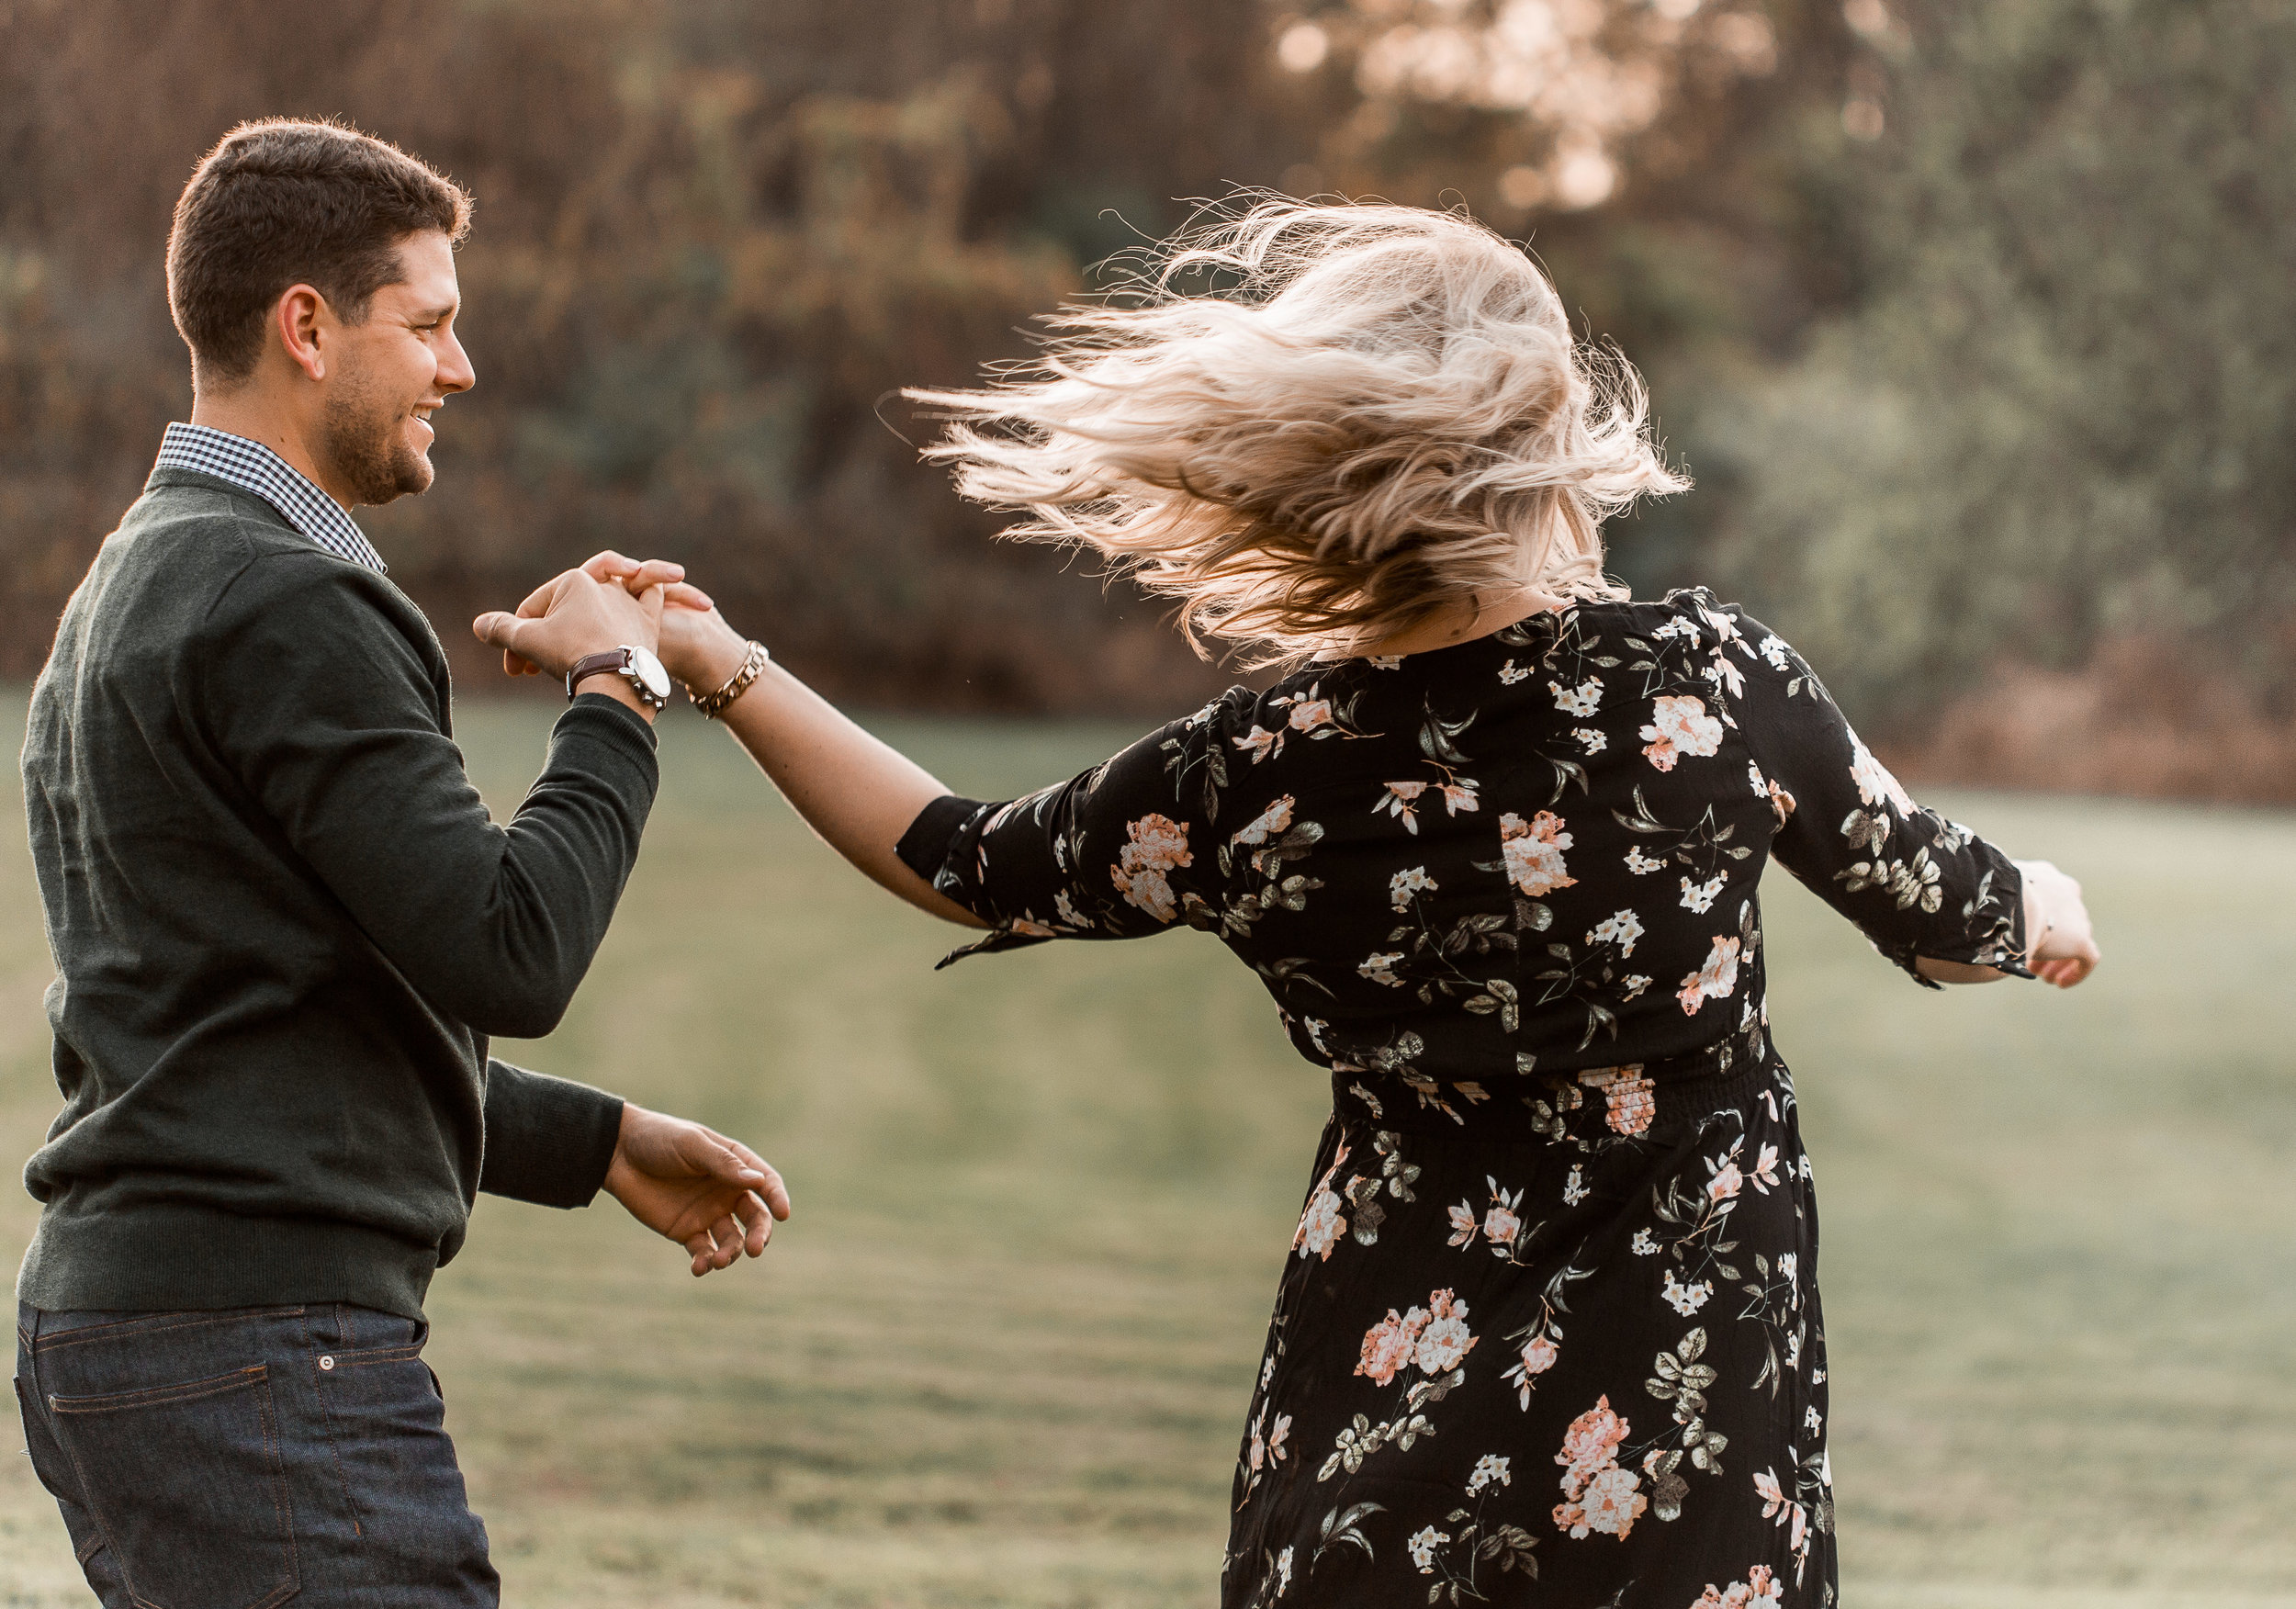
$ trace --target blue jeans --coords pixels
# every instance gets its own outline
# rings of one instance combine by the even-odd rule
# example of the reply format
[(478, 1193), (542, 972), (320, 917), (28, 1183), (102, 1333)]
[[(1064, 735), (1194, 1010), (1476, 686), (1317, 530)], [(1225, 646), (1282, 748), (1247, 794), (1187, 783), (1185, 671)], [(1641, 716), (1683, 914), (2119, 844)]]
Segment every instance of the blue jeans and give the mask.
[(59, 1504), (84, 1575), (106, 1609), (265, 1609), (293, 1601), (300, 1609), (459, 1609), (500, 1602), (482, 1524), (469, 1510), (434, 1377), (421, 1357), (427, 1324), (343, 1304), (203, 1311), (47, 1313), (20, 1303), (16, 1387), (33, 1468)]

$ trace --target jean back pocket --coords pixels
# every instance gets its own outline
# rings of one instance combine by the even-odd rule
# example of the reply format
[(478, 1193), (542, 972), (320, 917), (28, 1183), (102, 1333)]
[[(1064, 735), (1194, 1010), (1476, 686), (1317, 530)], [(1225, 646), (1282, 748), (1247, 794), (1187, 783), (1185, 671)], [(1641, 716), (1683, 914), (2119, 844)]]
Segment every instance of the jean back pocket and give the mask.
[[(57, 1434), (134, 1602), (147, 1609), (273, 1609), (298, 1591), (288, 1486), (279, 1447), (279, 1426), (267, 1367), (257, 1365), (197, 1381), (106, 1395), (48, 1398)], [(107, 1502), (110, 1493), (133, 1494), (130, 1502)]]

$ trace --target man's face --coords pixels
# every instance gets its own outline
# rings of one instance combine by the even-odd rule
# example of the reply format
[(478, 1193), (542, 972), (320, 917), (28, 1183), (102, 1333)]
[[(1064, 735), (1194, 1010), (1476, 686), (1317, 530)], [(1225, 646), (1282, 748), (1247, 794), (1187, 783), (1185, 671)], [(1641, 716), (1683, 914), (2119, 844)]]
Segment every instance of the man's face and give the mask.
[(460, 298), (452, 246), (443, 232), (424, 231), (400, 243), (401, 277), (374, 293), (364, 323), (341, 326), (341, 349), (324, 402), (320, 446), (329, 458), (333, 478), (357, 504), (381, 504), (428, 489), (434, 472), (426, 454), (435, 436), (430, 417), (449, 395), (470, 388), (476, 374), (454, 331)]

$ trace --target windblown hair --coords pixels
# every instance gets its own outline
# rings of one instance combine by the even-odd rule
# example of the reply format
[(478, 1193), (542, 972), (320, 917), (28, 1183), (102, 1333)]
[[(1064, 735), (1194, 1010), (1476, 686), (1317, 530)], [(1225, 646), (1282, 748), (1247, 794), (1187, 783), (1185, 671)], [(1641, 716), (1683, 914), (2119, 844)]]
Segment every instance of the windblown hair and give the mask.
[[(1005, 370), (986, 389), (906, 391), (952, 422), (926, 456), (952, 464), (960, 493), (988, 506), (1033, 514), (1006, 535), (1090, 548), (1152, 592), (1178, 599), (1177, 624), (1200, 655), (1208, 636), (1243, 644), (1246, 665), (1296, 664), (1388, 639), (1452, 605), (1535, 583), (1562, 596), (1624, 596), (1604, 575), (1600, 522), (1644, 495), (1685, 489), (1649, 440), (1647, 394), (1623, 357), (1576, 344), (1560, 298), (1522, 250), (1462, 214), (1379, 204), (1321, 204), (1249, 197), (1156, 248), (1125, 296), (1058, 310), (1040, 357)], [(1198, 272), (1225, 282), (1210, 294), (1183, 295), (1175, 282)]]

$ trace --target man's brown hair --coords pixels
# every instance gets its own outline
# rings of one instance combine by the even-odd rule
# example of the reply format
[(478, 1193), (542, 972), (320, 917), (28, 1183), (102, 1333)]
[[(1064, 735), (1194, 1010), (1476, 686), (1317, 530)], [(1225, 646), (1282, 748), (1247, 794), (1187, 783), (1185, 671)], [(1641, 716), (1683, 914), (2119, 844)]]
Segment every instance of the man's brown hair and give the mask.
[(472, 198), (454, 182), (387, 142), (332, 122), (268, 118), (238, 125), (201, 161), (176, 206), (167, 253), (168, 298), (175, 325), (192, 351), (196, 382), (230, 384), (252, 375), (262, 349), (266, 315), (280, 296), (295, 284), (310, 284), (349, 323), (363, 321), (373, 293), (400, 278), (398, 245), (412, 233), (437, 230), (458, 242), (467, 231)]

